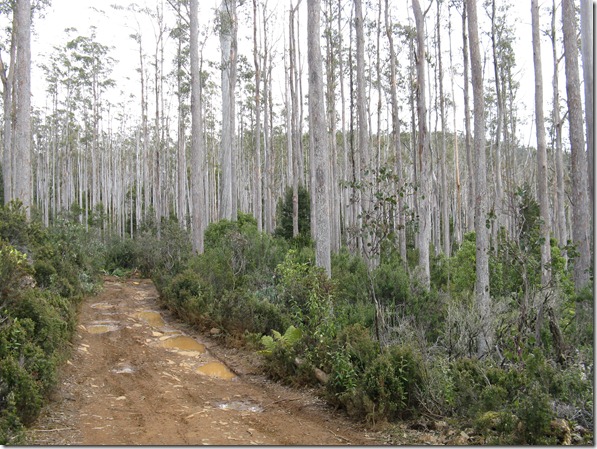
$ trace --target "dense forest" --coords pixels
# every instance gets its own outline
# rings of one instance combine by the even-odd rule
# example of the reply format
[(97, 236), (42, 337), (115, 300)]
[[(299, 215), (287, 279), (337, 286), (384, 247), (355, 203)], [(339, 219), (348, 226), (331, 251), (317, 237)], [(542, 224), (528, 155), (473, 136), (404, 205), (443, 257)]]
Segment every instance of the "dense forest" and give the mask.
[[(593, 261), (594, 229), (593, 6), (591, 1), (435, 0), (315, 0), (282, 2), (222, 0), (214, 10), (195, 0), (160, 0), (111, 6), (104, 14), (127, 17), (136, 67), (127, 80), (136, 89), (127, 96), (112, 72), (119, 50), (99, 40), (97, 28), (65, 30), (63, 42), (40, 60), (32, 60), (32, 33), (51, 5), (49, 0), (3, 0), (0, 69), (2, 84), (0, 251), (0, 443), (19, 442), (19, 429), (33, 421), (53, 386), (76, 322), (76, 308), (82, 297), (101, 288), (101, 274), (151, 276), (165, 305), (191, 324), (223, 327), (228, 342), (262, 353), (269, 375), (286, 383), (316, 386), (329, 402), (370, 423), (425, 416), (452, 420), (474, 428), (493, 444), (588, 443), (593, 439)], [(521, 26), (529, 29), (529, 41), (518, 39)], [(32, 79), (32, 66), (43, 72), (43, 80)]]

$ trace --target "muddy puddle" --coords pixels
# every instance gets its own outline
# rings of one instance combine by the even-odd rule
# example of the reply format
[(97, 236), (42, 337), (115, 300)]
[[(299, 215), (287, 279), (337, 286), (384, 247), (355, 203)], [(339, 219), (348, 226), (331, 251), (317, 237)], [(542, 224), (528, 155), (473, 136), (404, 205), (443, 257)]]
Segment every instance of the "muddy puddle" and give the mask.
[(197, 368), (196, 371), (200, 374), (207, 375), (207, 376), (221, 379), (226, 380), (231, 380), (236, 378), (236, 375), (227, 367), (223, 363), (213, 361), (215, 362), (210, 362)]
[(205, 345), (198, 342), (192, 338), (187, 336), (174, 336), (160, 341), (160, 346), (165, 348), (172, 349), (176, 349), (184, 351), (191, 351), (195, 352), (204, 353), (205, 351)]
[(115, 306), (108, 303), (96, 303), (90, 306), (94, 309), (101, 310), (110, 310), (115, 308)]
[(224, 410), (245, 411), (257, 413), (263, 412), (263, 408), (259, 405), (252, 403), (248, 401), (233, 401), (229, 402), (221, 402), (216, 404), (217, 408)]
[(115, 331), (115, 330), (119, 329), (119, 326), (115, 324), (111, 323), (102, 323), (98, 324), (93, 324), (86, 327), (86, 331), (91, 334), (102, 334)]
[(131, 374), (135, 372), (137, 370), (130, 365), (126, 363), (118, 364), (115, 368), (111, 369), (111, 372), (117, 374)]
[(138, 312), (135, 316), (141, 319), (146, 322), (150, 325), (154, 327), (164, 327), (165, 323), (159, 312), (151, 311), (144, 311), (142, 312)]

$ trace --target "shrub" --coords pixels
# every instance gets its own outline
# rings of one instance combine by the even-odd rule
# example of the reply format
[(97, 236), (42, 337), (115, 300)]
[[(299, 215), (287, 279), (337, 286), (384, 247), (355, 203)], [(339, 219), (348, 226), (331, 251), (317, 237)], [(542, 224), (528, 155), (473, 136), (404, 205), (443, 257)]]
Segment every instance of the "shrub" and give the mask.
[(303, 246), (307, 246), (311, 243), (310, 232), (310, 197), (309, 193), (305, 187), (299, 185), (298, 194), (298, 221), (299, 235), (293, 238), (293, 193), (292, 188), (287, 188), (283, 198), (278, 201), (277, 210), (277, 224), (274, 234), (294, 243), (298, 247)]
[(555, 442), (549, 437), (550, 423), (553, 417), (553, 413), (548, 396), (536, 383), (530, 389), (528, 393), (522, 396), (520, 400), (515, 403), (515, 411), (522, 425), (519, 443), (524, 444), (554, 444)]
[(417, 390), (423, 387), (423, 375), (422, 362), (409, 347), (395, 345), (390, 347), (376, 358), (366, 370), (364, 374), (362, 383), (364, 392), (375, 407), (368, 411), (374, 415), (378, 415), (385, 418), (406, 417), (414, 413), (418, 404)]
[(402, 263), (398, 257), (394, 257), (383, 262), (373, 271), (374, 287), (377, 300), (382, 304), (396, 306), (400, 305), (405, 306), (409, 302), (410, 296), (410, 285), (409, 278)]
[(27, 261), (26, 255), (17, 250), (5, 241), (0, 240), (0, 301), (4, 301), (8, 298), (15, 294), (20, 287), (22, 280), (27, 276), (30, 271)]
[(367, 273), (367, 267), (362, 257), (351, 255), (347, 248), (343, 247), (340, 252), (332, 255), (331, 259), (332, 273), (332, 277), (338, 297), (352, 305), (362, 303), (369, 302), (369, 281)]

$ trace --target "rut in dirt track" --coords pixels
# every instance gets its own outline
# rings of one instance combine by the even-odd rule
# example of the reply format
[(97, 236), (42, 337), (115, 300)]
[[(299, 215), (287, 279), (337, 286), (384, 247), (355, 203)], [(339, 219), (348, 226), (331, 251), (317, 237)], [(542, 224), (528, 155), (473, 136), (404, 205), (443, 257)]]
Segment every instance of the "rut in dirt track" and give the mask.
[(73, 354), (61, 374), (61, 382), (53, 400), (28, 436), (32, 444), (55, 445), (150, 445), (154, 444), (165, 445), (245, 445), (254, 444), (299, 445), (383, 444), (381, 436), (365, 429), (332, 410), (312, 394), (289, 389), (268, 381), (255, 370), (255, 357), (249, 353), (221, 347), (212, 339), (205, 337), (175, 319), (165, 310), (159, 309), (157, 292), (151, 281), (138, 279), (122, 280), (107, 276), (102, 293), (86, 300), (82, 306)]

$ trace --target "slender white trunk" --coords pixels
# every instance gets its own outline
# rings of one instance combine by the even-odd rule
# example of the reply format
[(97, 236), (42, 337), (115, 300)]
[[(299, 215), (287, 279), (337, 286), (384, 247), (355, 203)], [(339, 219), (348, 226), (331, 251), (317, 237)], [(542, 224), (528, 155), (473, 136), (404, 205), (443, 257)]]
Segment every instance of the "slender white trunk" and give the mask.
[(14, 180), (14, 197), (21, 200), (26, 211), (26, 216), (30, 218), (32, 202), (31, 167), (31, 4), (30, 0), (18, 0), (16, 5), (17, 23), (17, 52), (16, 81), (17, 97), (15, 121), (15, 168), (19, 171)]
[(569, 118), (569, 129), (571, 149), (572, 175), (573, 239), (579, 254), (574, 263), (574, 277), (575, 287), (577, 291), (586, 286), (589, 281), (590, 256), (589, 237), (590, 222), (588, 198), (587, 171), (582, 111), (583, 111), (580, 90), (580, 82), (578, 64), (577, 32), (574, 0), (562, 0), (562, 12), (567, 99)]
[(466, 7), (468, 15), (469, 46), (470, 50), (474, 109), (474, 154), (476, 159), (475, 182), (475, 212), (476, 254), (476, 283), (475, 287), (476, 301), (482, 324), (478, 338), (478, 356), (484, 356), (489, 352), (492, 345), (490, 305), (489, 276), (489, 237), (486, 222), (488, 218), (485, 143), (484, 93), (483, 89), (482, 66), (479, 41), (476, 1), (472, 0), (466, 0)]
[(315, 200), (315, 208), (314, 215), (317, 225), (315, 231), (316, 263), (325, 269), (328, 275), (331, 276), (330, 228), (329, 167), (329, 156), (328, 139), (325, 122), (322, 58), (320, 40), (320, 22), (321, 4), (320, 0), (308, 0), (308, 17), (307, 21), (308, 37), (309, 94), (310, 139), (313, 145), (312, 152), (314, 160), (311, 166), (313, 171), (312, 178), (314, 183), (312, 189)]
[(201, 84), (199, 65), (198, 30), (198, 0), (190, 0), (190, 48), (191, 70), (191, 118), (192, 122), (191, 159), (191, 187), (192, 209), (192, 246), (195, 253), (201, 254), (204, 250), (204, 236), (206, 208), (204, 192), (204, 162)]

